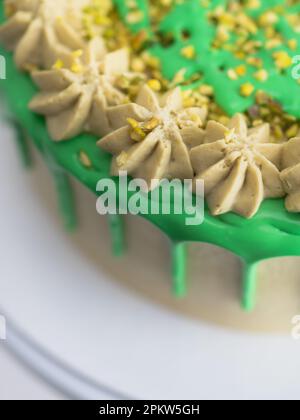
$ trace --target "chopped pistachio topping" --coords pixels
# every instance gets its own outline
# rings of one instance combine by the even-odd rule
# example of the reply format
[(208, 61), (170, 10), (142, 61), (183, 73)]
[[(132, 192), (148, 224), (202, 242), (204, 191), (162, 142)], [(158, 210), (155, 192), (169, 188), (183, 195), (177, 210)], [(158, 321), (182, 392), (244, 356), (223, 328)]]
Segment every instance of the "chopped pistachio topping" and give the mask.
[(253, 85), (250, 83), (246, 83), (242, 85), (240, 89), (241, 95), (242, 95), (246, 97), (251, 96), (253, 93), (255, 89)]
[(91, 168), (92, 167), (92, 163), (91, 160), (85, 151), (81, 150), (79, 153), (79, 159), (83, 166), (87, 168)]

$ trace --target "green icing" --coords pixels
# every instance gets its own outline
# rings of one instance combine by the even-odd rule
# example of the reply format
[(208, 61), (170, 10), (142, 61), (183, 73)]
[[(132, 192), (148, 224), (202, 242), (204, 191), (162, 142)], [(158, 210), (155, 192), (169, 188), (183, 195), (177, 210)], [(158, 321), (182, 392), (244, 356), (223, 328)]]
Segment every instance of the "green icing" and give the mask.
[(65, 228), (67, 231), (72, 232), (76, 230), (77, 226), (77, 220), (76, 207), (73, 194), (73, 190), (68, 176), (66, 172), (60, 168), (54, 168), (50, 166), (49, 168), (52, 175), (57, 194), (58, 204), (60, 212), (62, 216)]
[(29, 148), (28, 141), (25, 130), (23, 128), (18, 122), (13, 120), (13, 119), (6, 120), (10, 125), (14, 127), (15, 131), (15, 135), (16, 143), (19, 153), (21, 161), (25, 169), (31, 168), (32, 164), (32, 160)]
[(187, 292), (186, 280), (187, 264), (187, 245), (184, 243), (174, 243), (172, 246), (172, 268), (173, 288), (173, 292), (176, 297), (181, 298), (185, 296)]
[(109, 219), (110, 233), (112, 241), (112, 252), (115, 257), (119, 257), (123, 256), (126, 247), (125, 244), (125, 240), (124, 229), (123, 220), (122, 216), (118, 215), (111, 215), (107, 218)]
[(132, 10), (129, 6), (130, 2), (127, 2), (123, 0), (113, 0), (117, 8), (119, 13), (122, 17), (124, 21), (133, 33), (136, 33), (144, 29), (149, 30), (150, 28), (150, 20), (149, 13), (148, 2), (144, 0), (135, 0), (134, 4), (137, 7), (133, 10), (138, 10), (141, 14), (142, 18), (136, 23), (130, 23), (129, 15)]
[(251, 263), (249, 264), (244, 264), (243, 273), (243, 287), (242, 306), (245, 311), (249, 312), (253, 310), (255, 306), (255, 302), (257, 285), (257, 271), (258, 263)]
[[(248, 265), (260, 260), (279, 256), (300, 255), (300, 215), (290, 214), (285, 210), (283, 199), (265, 201), (257, 215), (249, 221), (233, 214), (228, 214), (218, 217), (212, 217), (206, 209), (204, 223), (199, 226), (186, 226), (185, 221), (188, 215), (184, 214), (158, 215), (143, 216), (164, 232), (176, 243), (186, 242), (190, 241), (211, 243), (226, 248), (242, 258)], [(1, 49), (0, 53), (6, 58), (8, 79), (4, 81), (0, 81), (0, 85), (5, 94), (11, 112), (24, 128), (42, 154), (77, 179), (95, 193), (97, 183), (100, 179), (109, 177), (111, 156), (99, 149), (96, 145), (96, 137), (84, 134), (69, 141), (58, 143), (53, 142), (49, 137), (44, 119), (29, 111), (27, 105), (37, 90), (28, 75), (20, 73), (15, 66), (12, 54)], [(197, 47), (211, 58), (207, 61), (185, 62), (178, 53), (183, 40), (178, 41), (171, 49), (163, 50), (159, 46), (153, 47), (162, 60), (165, 73), (170, 76), (178, 69), (189, 64), (191, 72), (198, 70), (198, 66), (202, 66), (207, 78), (211, 79), (216, 88), (220, 88), (219, 96), (226, 102), (224, 97), (230, 97), (231, 106), (239, 112), (246, 105), (241, 98), (236, 98), (234, 87), (217, 72), (217, 66), (213, 63), (215, 59), (220, 63), (221, 58), (210, 54), (206, 40), (213, 37), (213, 28), (206, 22), (204, 11), (197, 7), (195, 1), (188, 1), (178, 9), (164, 20), (162, 27), (167, 30), (171, 24), (175, 33), (179, 34), (181, 29), (188, 25), (194, 37), (198, 37), (199, 43)], [(184, 289), (183, 270), (185, 264), (184, 249), (180, 246), (174, 249), (174, 278), (176, 282), (176, 290), (180, 295)], [(123, 245), (119, 242), (121, 233), (120, 224), (114, 220), (112, 224), (112, 229), (118, 236), (116, 248), (118, 254)], [(80, 161), (79, 156), (81, 151), (85, 151), (92, 163), (91, 168), (84, 167)], [(292, 105), (300, 100), (293, 84)], [(1, 5), (1, 21), (4, 20), (2, 3)], [(202, 18), (204, 26), (200, 25), (198, 18)], [(63, 204), (65, 210), (69, 208), (69, 203)], [(133, 193), (128, 192), (129, 199)], [(119, 180), (114, 178), (118, 186)], [(275, 86), (279, 92), (280, 86)], [(288, 85), (290, 80), (285, 79)], [(228, 88), (227, 93), (222, 92)]]
[[(150, 52), (161, 60), (163, 75), (168, 79), (172, 79), (180, 69), (185, 68), (187, 78), (198, 73), (203, 74), (203, 82), (212, 85), (215, 89), (216, 102), (230, 115), (247, 110), (255, 101), (255, 92), (248, 98), (240, 96), (240, 86), (246, 82), (251, 82), (256, 90), (263, 90), (281, 103), (286, 112), (300, 119), (300, 85), (292, 78), (291, 69), (281, 72), (274, 65), (273, 53), (279, 50), (285, 51), (292, 57), (297, 53), (286, 46), (279, 47), (268, 50), (263, 50), (252, 56), (262, 59), (264, 68), (269, 72), (269, 79), (265, 82), (260, 82), (253, 76), (257, 71), (256, 67), (247, 64), (244, 60), (238, 59), (230, 52), (223, 49), (213, 49), (212, 44), (216, 34), (216, 26), (208, 20), (207, 13), (219, 6), (226, 6), (230, 0), (212, 0), (206, 8), (202, 7), (199, 0), (186, 0), (183, 4), (179, 4), (166, 16), (162, 20), (160, 26), (160, 33), (173, 36), (173, 44), (166, 47), (154, 42)], [(267, 0), (261, 2), (261, 7), (254, 10), (247, 9), (247, 14), (255, 19), (265, 11), (276, 6), (284, 6), (287, 13), (300, 14), (300, 4), (286, 7), (286, 0)], [(285, 17), (279, 15), (279, 20), (275, 26), (276, 30), (281, 33), (286, 40), (296, 39), (300, 47), (300, 33), (295, 32), (289, 25)], [(236, 80), (229, 79), (227, 75), (228, 69), (237, 67), (242, 64), (246, 66), (248, 70), (246, 75)], [(194, 45), (196, 52), (196, 59), (190, 60), (182, 56), (181, 49), (188, 45)], [(263, 31), (259, 30), (257, 34), (252, 36), (250, 40), (266, 41)], [(143, 29), (147, 29), (146, 18), (141, 26)], [(186, 32), (190, 33), (188, 39), (182, 35)], [(125, 2), (116, 0), (117, 6)], [(231, 41), (234, 42), (236, 36), (232, 35)], [(145, 10), (146, 0), (143, 5), (142, 10)], [(120, 13), (124, 16), (123, 7)]]

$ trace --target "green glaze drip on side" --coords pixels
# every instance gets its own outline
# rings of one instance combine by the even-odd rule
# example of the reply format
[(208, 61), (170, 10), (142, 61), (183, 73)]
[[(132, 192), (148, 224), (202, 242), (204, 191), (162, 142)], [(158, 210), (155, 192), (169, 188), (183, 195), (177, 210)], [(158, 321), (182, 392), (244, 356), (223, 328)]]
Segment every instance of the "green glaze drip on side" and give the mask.
[(257, 273), (258, 263), (246, 263), (245, 261), (243, 269), (243, 280), (242, 303), (242, 307), (245, 311), (250, 312), (254, 309), (256, 301), (257, 279)]
[(110, 229), (111, 238), (112, 242), (112, 252), (115, 257), (122, 257), (125, 251), (125, 244), (124, 225), (124, 221), (122, 216), (120, 215), (109, 215), (108, 217)]
[(16, 145), (18, 150), (21, 162), (24, 168), (27, 169), (31, 168), (33, 163), (29, 148), (28, 140), (27, 135), (25, 131), (21, 125), (16, 121), (15, 121), (11, 119), (7, 121), (9, 122), (9, 124), (14, 128), (15, 134)]
[(78, 224), (77, 219), (75, 200), (72, 186), (70, 181), (68, 172), (60, 165), (59, 165), (48, 144), (44, 143), (45, 144), (41, 144), (40, 150), (48, 167), (49, 171), (52, 176), (57, 196), (58, 208), (62, 218), (65, 228), (68, 232), (72, 232), (76, 230)]
[(172, 267), (173, 289), (173, 293), (177, 298), (181, 298), (185, 296), (187, 292), (186, 278), (187, 274), (187, 245), (184, 243), (172, 243)]
[(62, 170), (49, 167), (50, 171), (52, 175), (57, 194), (58, 204), (59, 210), (63, 220), (65, 229), (69, 232), (75, 231), (77, 227), (77, 218), (75, 205), (73, 191), (69, 178), (66, 172)]

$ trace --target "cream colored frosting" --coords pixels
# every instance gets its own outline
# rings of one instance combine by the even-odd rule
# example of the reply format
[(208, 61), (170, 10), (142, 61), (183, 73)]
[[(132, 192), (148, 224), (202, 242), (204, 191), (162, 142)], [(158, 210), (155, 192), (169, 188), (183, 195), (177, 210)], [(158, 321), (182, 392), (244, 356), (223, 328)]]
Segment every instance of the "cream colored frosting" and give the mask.
[(288, 142), (283, 145), (282, 166), (283, 170), (281, 173), (281, 179), (283, 183), (284, 188), (287, 195), (285, 203), (286, 207), (289, 212), (300, 212), (300, 137), (292, 139)]
[(191, 150), (191, 159), (196, 175), (195, 180), (200, 179), (205, 181), (205, 195), (210, 209), (213, 215), (220, 215), (232, 211), (245, 217), (249, 218), (256, 214), (262, 202), (266, 198), (282, 197), (285, 195), (280, 177), (280, 172), (282, 145), (270, 143), (270, 129), (267, 123), (248, 130), (245, 118), (241, 114), (237, 114), (230, 122), (228, 127), (213, 121), (208, 122), (203, 144)]
[(206, 117), (206, 110), (202, 108), (183, 108), (181, 90), (178, 88), (170, 92), (165, 96), (160, 98), (145, 84), (141, 89), (135, 104), (125, 104), (115, 108), (109, 112), (109, 117), (117, 129), (99, 141), (98, 146), (114, 155), (112, 166), (112, 175), (118, 175), (122, 170), (137, 178), (144, 179), (147, 183), (149, 189), (154, 188), (161, 179), (192, 179), (193, 171), (189, 155), (189, 149), (199, 143), (203, 135), (202, 125)]
[(31, 110), (46, 116), (49, 131), (52, 138), (57, 141), (68, 139), (86, 130), (100, 137), (115, 129), (108, 116), (108, 111), (114, 114), (114, 107), (125, 102), (127, 98), (123, 92), (115, 86), (119, 76), (129, 75), (130, 78), (129, 67), (129, 54), (125, 48), (108, 54), (102, 39), (98, 37), (90, 41), (83, 51), (77, 51), (73, 58), (74, 62), (71, 66), (73, 70), (61, 68), (44, 71), (39, 71), (32, 74), (33, 79), (42, 92), (36, 95), (29, 105)]
[(0, 26), (0, 41), (9, 49), (15, 51), (15, 60), (18, 67), (25, 69), (35, 66), (42, 68), (50, 68), (58, 58), (65, 60), (72, 51), (83, 47), (84, 43), (81, 32), (82, 16), (82, 9), (88, 0), (6, 0), (5, 4), (9, 19), (4, 24)]

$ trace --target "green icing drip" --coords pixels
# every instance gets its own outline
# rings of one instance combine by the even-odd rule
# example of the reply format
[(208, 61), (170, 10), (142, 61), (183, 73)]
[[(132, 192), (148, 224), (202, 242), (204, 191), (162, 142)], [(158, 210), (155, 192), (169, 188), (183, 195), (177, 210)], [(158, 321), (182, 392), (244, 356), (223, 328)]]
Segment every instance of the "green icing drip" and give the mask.
[[(279, 256), (285, 256), (300, 255), (300, 218), (298, 214), (291, 214), (285, 211), (283, 199), (265, 200), (258, 213), (253, 219), (247, 220), (233, 214), (228, 214), (218, 217), (211, 216), (206, 208), (204, 224), (197, 226), (186, 226), (185, 220), (188, 214), (152, 215), (143, 216), (148, 220), (165, 232), (171, 240), (178, 243), (191, 241), (211, 243), (227, 249), (239, 256), (246, 261), (258, 261)], [(90, 190), (96, 193), (96, 185), (100, 179), (109, 177), (111, 156), (99, 149), (96, 145), (97, 138), (88, 134), (83, 134), (69, 141), (57, 143), (52, 141), (48, 134), (44, 118), (37, 116), (28, 110), (28, 104), (36, 90), (28, 74), (21, 74), (16, 67), (11, 53), (1, 49), (0, 52), (6, 59), (8, 79), (0, 82), (0, 86), (6, 97), (11, 112), (24, 128), (39, 150), (57, 165), (76, 178)], [(67, 217), (71, 214), (71, 219), (66, 223), (70, 226), (74, 225), (73, 212), (73, 206), (68, 183), (62, 174), (54, 173), (57, 184), (62, 194), (61, 205)], [(173, 46), (174, 50), (172, 54), (167, 50), (161, 50), (161, 58), (166, 72), (170, 71), (168, 66), (175, 71), (182, 67), (177, 51)], [(177, 32), (188, 23), (191, 29), (195, 28), (196, 22), (195, 16), (190, 12), (189, 16), (182, 13), (173, 25)], [(89, 156), (92, 163), (91, 168), (84, 167), (80, 161), (79, 156), (82, 150)], [(174, 268), (178, 264), (177, 251), (179, 254), (179, 261), (184, 261), (182, 248), (174, 247)], [(222, 79), (216, 78), (216, 84), (220, 85), (220, 96), (222, 96), (222, 90), (229, 84), (227, 79), (224, 85)], [(180, 7), (191, 7), (193, 12), (195, 6), (194, 1), (189, 1)], [(299, 102), (299, 98), (294, 88), (291, 103)], [(212, 38), (213, 34), (212, 29), (203, 32), (203, 36)], [(1, 3), (0, 12), (0, 20), (4, 21), (3, 10), (3, 3)], [(196, 14), (204, 13), (198, 7)], [(168, 17), (162, 25), (167, 25)], [(117, 186), (119, 180), (114, 178)], [(129, 199), (133, 193), (128, 192)], [(198, 22), (197, 30), (201, 29)], [(213, 67), (208, 61), (207, 65)]]
[(258, 263), (244, 263), (243, 274), (243, 289), (242, 304), (242, 308), (246, 311), (250, 312), (254, 309), (256, 300), (257, 278), (257, 271)]
[(186, 281), (187, 269), (187, 245), (184, 243), (173, 243), (172, 246), (172, 266), (173, 288), (173, 292), (176, 297), (181, 298), (185, 296), (187, 291)]
[(109, 220), (110, 230), (112, 241), (112, 252), (115, 257), (122, 257), (125, 251), (125, 245), (124, 224), (123, 217), (119, 215), (109, 215), (108, 218)]
[(21, 125), (16, 121), (9, 119), (8, 121), (13, 128), (14, 126), (16, 143), (19, 153), (20, 159), (25, 169), (28, 169), (32, 167), (32, 160), (29, 148), (28, 140), (27, 135), (25, 131)]
[(72, 232), (77, 229), (77, 219), (74, 199), (73, 192), (68, 175), (62, 170), (54, 170), (50, 168), (56, 188), (58, 200), (59, 209), (63, 219), (65, 228), (67, 231)]
[(56, 158), (48, 144), (44, 143), (40, 143), (40, 150), (48, 167), (49, 171), (52, 176), (57, 195), (58, 207), (64, 223), (65, 229), (70, 232), (76, 230), (78, 224), (77, 219), (76, 209), (72, 185), (71, 185), (68, 173), (62, 166), (58, 164)]

